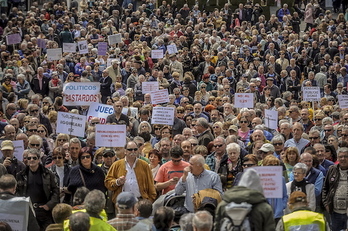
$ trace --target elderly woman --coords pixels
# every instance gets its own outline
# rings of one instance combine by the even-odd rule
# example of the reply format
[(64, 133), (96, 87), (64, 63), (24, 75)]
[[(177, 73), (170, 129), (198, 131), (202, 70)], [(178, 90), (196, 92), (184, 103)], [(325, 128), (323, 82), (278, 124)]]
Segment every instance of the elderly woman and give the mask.
[(290, 174), (293, 170), (294, 165), (298, 163), (300, 158), (298, 150), (296, 147), (288, 147), (285, 152), (285, 155), (284, 164), (286, 168), (288, 176), (290, 179)]
[(107, 191), (104, 185), (105, 176), (103, 170), (92, 162), (93, 157), (92, 153), (89, 148), (85, 147), (81, 149), (78, 155), (78, 160), (79, 164), (71, 169), (70, 177), (68, 187), (68, 191), (74, 194), (77, 188), (84, 186), (90, 190), (97, 189), (103, 192)]
[(307, 196), (307, 200), (309, 203), (309, 209), (310, 207), (312, 211), (315, 211), (316, 207), (315, 188), (313, 184), (308, 183), (306, 179), (305, 178), (308, 168), (304, 163), (297, 163), (293, 168), (294, 180), (290, 182), (287, 183), (286, 186), (288, 197), (289, 197), (291, 193), (295, 191), (299, 191), (304, 192)]
[(223, 123), (219, 122), (215, 122), (212, 127), (213, 129), (213, 133), (215, 138), (219, 136), (223, 136), (223, 132), (222, 134), (223, 128)]
[(228, 153), (227, 158), (222, 158), (218, 172), (218, 175), (219, 173), (221, 179), (222, 185), (225, 190), (231, 188), (235, 179), (235, 178), (238, 173), (243, 171), (242, 165), (240, 157), (240, 146), (235, 143), (231, 143), (227, 145), (226, 149), (227, 155)]
[(15, 92), (19, 99), (26, 98), (29, 93), (31, 89), (30, 84), (26, 79), (25, 75), (23, 74), (19, 74), (17, 77), (18, 83), (17, 81), (16, 88), (17, 86), (17, 91), (15, 91)]
[(138, 134), (140, 134), (144, 132), (148, 132), (150, 133), (152, 132), (152, 128), (150, 124), (146, 121), (143, 121), (139, 124), (138, 129)]

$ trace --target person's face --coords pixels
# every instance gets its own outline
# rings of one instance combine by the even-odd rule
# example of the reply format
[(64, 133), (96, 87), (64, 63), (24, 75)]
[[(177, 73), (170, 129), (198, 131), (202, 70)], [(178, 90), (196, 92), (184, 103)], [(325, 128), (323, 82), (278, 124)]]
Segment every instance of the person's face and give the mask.
[(339, 152), (337, 158), (341, 169), (345, 169), (344, 170), (348, 168), (348, 153), (344, 152), (340, 152), (340, 154)]
[(157, 166), (160, 162), (160, 161), (157, 155), (153, 154), (151, 154), (149, 158), (150, 163), (154, 166)]
[(262, 131), (256, 131), (252, 134), (253, 136), (253, 141), (262, 140), (264, 137)]
[(257, 118), (255, 118), (251, 121), (253, 122), (251, 123), (253, 128), (257, 127), (256, 126), (261, 124), (263, 122), (261, 121)]
[(284, 148), (284, 144), (280, 139), (279, 141), (275, 141), (274, 140), (273, 145), (275, 149), (275, 151), (276, 153), (280, 153)]
[(26, 132), (28, 137), (29, 137), (34, 134), (37, 134), (37, 126), (35, 125), (33, 126), (28, 126), (28, 130)]
[(64, 160), (64, 158), (62, 154), (60, 154), (54, 153), (52, 158), (55, 165), (59, 166), (59, 167), (63, 166)]
[(10, 127), (6, 129), (5, 133), (5, 137), (9, 139), (10, 140), (14, 140), (16, 135), (16, 132), (14, 127)]
[(313, 133), (309, 135), (309, 139), (312, 146), (315, 144), (320, 142), (320, 136), (317, 134)]
[(219, 139), (213, 141), (216, 154), (219, 155), (223, 155), (226, 151), (226, 144), (222, 143), (224, 142)]
[(71, 143), (69, 147), (69, 152), (72, 159), (75, 160), (78, 158), (78, 154), (81, 148), (79, 144), (77, 143)]
[(133, 142), (129, 142), (127, 145), (125, 155), (126, 153), (126, 156), (127, 160), (131, 161), (135, 161), (135, 160), (138, 155), (138, 149), (139, 151), (137, 144)]
[(163, 155), (163, 153), (168, 154), (171, 146), (170, 145), (170, 141), (161, 141), (160, 151)]
[(303, 180), (305, 176), (305, 174), (302, 169), (295, 169), (297, 170), (293, 170), (294, 178), (295, 181), (299, 182)]
[(34, 117), (38, 117), (39, 113), (39, 110), (37, 106), (35, 107), (36, 106), (32, 107), (30, 111), (29, 110), (29, 115)]
[(219, 120), (219, 115), (217, 111), (215, 111), (211, 114), (211, 118), (213, 122), (215, 122)]
[(183, 151), (185, 157), (186, 156), (190, 156), (192, 152), (192, 147), (190, 142), (188, 141), (184, 141), (181, 143), (181, 147)]
[(35, 168), (39, 166), (40, 160), (37, 155), (29, 153), (27, 157), (28, 164), (30, 168)]
[(185, 130), (184, 132), (183, 130), (183, 135), (185, 138), (186, 139), (190, 138), (192, 135), (192, 134), (189, 130)]
[(46, 132), (44, 128), (43, 127), (39, 127), (37, 131), (38, 135), (43, 138), (46, 136)]
[(292, 129), (293, 135), (295, 139), (300, 139), (302, 135), (303, 131), (301, 127), (296, 125), (294, 125)]
[(301, 113), (301, 118), (304, 120), (308, 120), (309, 116), (308, 110), (302, 110)]
[(337, 144), (338, 144), (335, 138), (329, 138), (328, 141), (329, 144), (334, 146), (335, 148)]
[(310, 168), (311, 170), (313, 163), (313, 158), (311, 156), (307, 155), (305, 155), (305, 156), (301, 158), (300, 162), (306, 164), (309, 170)]
[(68, 141), (68, 140), (63, 137), (58, 137), (57, 140), (57, 145), (58, 147), (61, 146), (59, 147), (63, 146), (64, 143)]
[(295, 162), (297, 157), (297, 153), (296, 153), (292, 151), (291, 152), (287, 152), (289, 153), (287, 154), (289, 162)]
[(333, 125), (325, 125), (324, 127), (325, 137), (329, 137), (327, 136), (333, 135), (334, 131), (334, 130), (332, 126)]
[(164, 138), (165, 137), (170, 138), (171, 137), (170, 130), (166, 128), (167, 129), (163, 129), (161, 132), (161, 137)]
[(7, 158), (11, 158), (12, 160), (14, 151), (12, 150), (3, 150), (0, 152), (2, 152), (4, 157)]
[(325, 147), (321, 145), (317, 145), (313, 147), (316, 149), (316, 155), (318, 158), (320, 162), (321, 163), (325, 158)]
[(286, 137), (287, 136), (291, 133), (291, 130), (289, 126), (284, 124), (283, 123), (280, 127), (280, 131), (282, 135), (283, 133)]
[(193, 110), (194, 108), (194, 112), (197, 116), (198, 115), (202, 112), (202, 106), (200, 105), (194, 105)]
[(256, 166), (256, 165), (253, 161), (247, 160), (249, 161), (245, 161), (242, 166), (244, 168), (242, 169), (247, 169), (247, 168)]
[(83, 167), (88, 168), (90, 168), (91, 167), (92, 159), (91, 155), (88, 153), (83, 153), (80, 157), (80, 163), (81, 163)]
[(241, 127), (245, 127), (244, 128), (248, 126), (249, 122), (244, 118), (242, 118), (239, 123)]
[(322, 120), (323, 118), (319, 116), (315, 118), (314, 119), (314, 124), (317, 126), (322, 126)]
[(120, 114), (122, 112), (123, 106), (122, 102), (116, 102), (114, 105), (114, 107), (115, 113)]
[(224, 111), (225, 115), (228, 115), (232, 113), (232, 107), (230, 105), (222, 107), (224, 108)]
[(102, 159), (105, 165), (109, 167), (113, 164), (114, 161), (115, 163), (116, 158), (116, 157), (117, 156), (112, 153), (105, 153), (102, 157)]
[(229, 150), (228, 153), (227, 152), (229, 158), (232, 163), (236, 163), (238, 161), (240, 154), (237, 150)]

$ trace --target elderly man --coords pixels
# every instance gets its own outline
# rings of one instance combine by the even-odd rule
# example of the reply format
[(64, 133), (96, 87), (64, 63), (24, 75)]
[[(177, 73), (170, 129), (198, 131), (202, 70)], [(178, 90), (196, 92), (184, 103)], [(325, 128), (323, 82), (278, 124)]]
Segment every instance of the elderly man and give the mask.
[(81, 143), (79, 139), (75, 137), (73, 138), (71, 138), (69, 142), (69, 149), (68, 147), (70, 159), (69, 164), (72, 168), (73, 167), (77, 165), (78, 165), (78, 155), (81, 149)]
[(213, 227), (213, 216), (207, 211), (199, 211), (194, 214), (192, 222), (193, 228), (193, 230), (198, 231), (211, 231)]
[(208, 121), (204, 118), (198, 118), (196, 122), (196, 126), (195, 127), (198, 133), (198, 144), (201, 145), (207, 146), (214, 138), (214, 137), (210, 130)]
[(185, 139), (182, 143), (181, 141), (181, 148), (183, 151), (183, 155), (182, 157), (184, 161), (189, 162), (189, 159), (192, 157), (193, 151), (192, 145), (190, 141), (186, 139), (188, 139), (189, 138)]
[(109, 75), (109, 71), (108, 70), (104, 70), (102, 73), (102, 79), (101, 77), (99, 81), (100, 83), (100, 93), (102, 97), (101, 99), (102, 103), (106, 103), (106, 99), (111, 96), (111, 86), (114, 81), (112, 79)]
[(192, 199), (193, 194), (201, 190), (209, 188), (216, 190), (222, 194), (222, 186), (220, 178), (218, 174), (212, 171), (204, 169), (205, 161), (203, 155), (194, 155), (190, 160), (190, 166), (185, 167), (183, 176), (180, 179), (175, 188), (175, 193), (178, 195), (182, 195), (186, 190), (185, 204), (185, 208), (190, 212), (194, 212), (194, 207)]
[(228, 157), (227, 158), (226, 147), (226, 143), (225, 139), (219, 136), (220, 137), (215, 138), (213, 142), (214, 144), (215, 151), (207, 156), (206, 159), (206, 163), (209, 167), (212, 170), (210, 171), (218, 172), (218, 171), (220, 167), (220, 163), (225, 161)]
[(9, 140), (13, 141), (15, 140), (16, 132), (15, 127), (11, 125), (6, 125), (4, 128), (4, 136), (0, 139), (3, 140)]
[(107, 70), (109, 76), (112, 80), (112, 83), (116, 82), (116, 78), (117, 76), (121, 76), (121, 72), (119, 64), (120, 64), (120, 61), (116, 59), (114, 59), (113, 61), (112, 59), (111, 65), (104, 70)]
[(331, 165), (335, 165), (334, 164), (332, 161), (325, 159), (325, 146), (321, 143), (315, 143), (313, 147), (316, 151), (316, 155), (319, 161), (319, 164), (324, 167), (326, 171), (328, 170)]
[(40, 123), (41, 124), (45, 125), (48, 131), (48, 134), (50, 134), (52, 133), (52, 129), (51, 124), (49, 120), (45, 115), (40, 112), (39, 111), (39, 106), (35, 104), (29, 104), (27, 108), (27, 110), (30, 116), (35, 117), (39, 119)]
[(1, 159), (0, 158), (0, 163), (4, 165), (5, 168), (6, 166), (7, 173), (11, 174), (11, 175), (15, 176), (20, 172), (25, 169), (25, 165), (19, 160), (14, 156), (14, 146), (12, 141), (10, 140), (4, 140), (1, 144), (1, 151), (3, 155)]
[(105, 185), (107, 189), (113, 191), (112, 201), (113, 200), (114, 204), (118, 195), (122, 192), (131, 192), (138, 198), (150, 199), (150, 201), (154, 201), (156, 197), (156, 193), (152, 173), (148, 164), (144, 161), (137, 158), (138, 146), (134, 141), (129, 141), (125, 146), (125, 158), (117, 161), (111, 166), (105, 179)]
[(310, 142), (307, 140), (302, 138), (302, 136), (304, 129), (302, 124), (298, 122), (297, 122), (292, 126), (292, 130), (293, 138), (286, 141), (285, 143), (285, 147), (295, 147), (299, 150), (301, 150)]

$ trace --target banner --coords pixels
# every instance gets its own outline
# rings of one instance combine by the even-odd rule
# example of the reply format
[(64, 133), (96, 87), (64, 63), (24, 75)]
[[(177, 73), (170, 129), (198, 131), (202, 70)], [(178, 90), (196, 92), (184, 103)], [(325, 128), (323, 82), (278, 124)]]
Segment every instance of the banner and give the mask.
[(57, 126), (56, 130), (57, 134), (61, 133), (82, 137), (84, 137), (85, 134), (86, 116), (71, 113), (59, 112), (58, 113), (57, 122)]
[(63, 87), (63, 95), (64, 95), (63, 99), (63, 104), (66, 106), (88, 106), (93, 103), (99, 103), (100, 85), (100, 83), (92, 82), (68, 82), (70, 83), (65, 83)]
[(340, 108), (344, 109), (348, 108), (348, 95), (337, 95), (338, 100)]
[(278, 127), (278, 111), (270, 110), (265, 109), (265, 113), (264, 122), (265, 126), (271, 129), (277, 129)]
[(30, 201), (29, 197), (16, 197), (6, 200), (0, 200), (0, 221), (8, 223), (14, 231), (27, 231), (28, 222), (29, 216), (29, 209)]
[(143, 82), (142, 85), (142, 92), (143, 94), (150, 93), (154, 91), (158, 91), (159, 89), (159, 83), (156, 81), (152, 81), (150, 82)]
[[(14, 151), (13, 155), (19, 160), (21, 161), (23, 160), (24, 144), (23, 140), (14, 140), (16, 141), (12, 141), (12, 142), (14, 146)], [(0, 150), (0, 159), (3, 155), (1, 151)], [(0, 146), (3, 141), (2, 139), (0, 142)]]
[(82, 54), (87, 54), (88, 52), (88, 45), (86, 40), (81, 40), (83, 41), (78, 41), (77, 46), (78, 44), (79, 53)]
[(112, 114), (114, 113), (114, 109), (112, 105), (109, 105), (97, 103), (92, 103), (89, 107), (88, 113), (87, 116), (87, 121), (90, 121), (92, 117), (98, 117), (100, 121), (100, 124), (105, 124), (107, 116)]
[(47, 57), (48, 61), (53, 61), (62, 59), (62, 48), (57, 48), (55, 49), (47, 49)]
[(152, 50), (151, 53), (151, 58), (154, 59), (159, 59), (163, 58), (163, 50)]
[(63, 43), (63, 52), (72, 53), (76, 53), (76, 44), (74, 43)]
[(251, 167), (253, 168), (257, 171), (260, 177), (262, 186), (264, 191), (264, 196), (267, 198), (283, 198), (283, 188), (282, 173), (283, 169), (282, 166), (262, 166), (258, 167)]
[(304, 87), (302, 88), (303, 92), (303, 101), (310, 101), (308, 102), (316, 101), (320, 101), (321, 98), (320, 89), (319, 87)]
[(124, 147), (126, 143), (126, 125), (106, 125), (98, 124), (96, 125), (95, 134), (96, 134), (95, 141), (95, 145), (98, 147)]
[(22, 40), (20, 34), (18, 33), (14, 34), (10, 34), (6, 36), (6, 44), (9, 45), (17, 44), (21, 43)]
[(254, 98), (253, 93), (236, 93), (234, 96), (234, 106), (237, 108), (253, 108), (254, 106)]
[(151, 124), (159, 124), (168, 125), (172, 126), (174, 123), (174, 108), (172, 107), (154, 107), (153, 110), (151, 122)]
[(108, 46), (107, 42), (98, 42), (98, 55), (105, 56), (107, 54), (107, 50)]
[(158, 104), (170, 102), (169, 101), (168, 89), (161, 89), (163, 90), (159, 90), (151, 92), (151, 103), (154, 104)]

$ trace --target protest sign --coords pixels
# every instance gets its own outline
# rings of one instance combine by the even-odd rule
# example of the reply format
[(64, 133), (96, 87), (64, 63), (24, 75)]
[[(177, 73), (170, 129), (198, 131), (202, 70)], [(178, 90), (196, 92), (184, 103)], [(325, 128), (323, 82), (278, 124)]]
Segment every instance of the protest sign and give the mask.
[(264, 122), (265, 126), (271, 129), (277, 129), (278, 127), (278, 111), (270, 110), (265, 109), (265, 113)]
[(138, 118), (138, 108), (134, 107), (129, 107), (129, 108), (131, 112), (131, 116), (134, 118)]
[(83, 41), (78, 41), (78, 42), (77, 46), (78, 44), (79, 53), (82, 54), (87, 54), (88, 52), (88, 47), (87, 40), (81, 40)]
[(56, 48), (54, 49), (47, 49), (47, 57), (48, 61), (53, 61), (62, 59), (62, 48)]
[(0, 222), (5, 222), (9, 224), (13, 231), (27, 231), (29, 215), (29, 209), (30, 201), (29, 197), (16, 197), (6, 200), (1, 200), (0, 198)]
[(18, 33), (14, 34), (10, 34), (6, 36), (6, 44), (9, 45), (17, 44), (21, 43), (22, 40), (20, 34)]
[(168, 89), (161, 89), (163, 90), (159, 90), (151, 92), (151, 103), (154, 104), (158, 104), (170, 102), (169, 101)]
[(107, 46), (108, 48), (107, 42), (98, 42), (98, 55), (105, 56), (107, 52)]
[(74, 53), (76, 53), (76, 43), (63, 43), (63, 52)]
[(87, 116), (87, 121), (90, 121), (92, 117), (98, 117), (100, 121), (100, 124), (105, 124), (107, 116), (112, 114), (114, 113), (114, 109), (112, 105), (109, 105), (97, 103), (92, 103), (89, 107), (88, 113)]
[(172, 45), (168, 45), (167, 48), (168, 54), (174, 54), (178, 53), (177, 48), (175, 44), (170, 44)]
[(65, 83), (63, 87), (63, 95), (64, 95), (63, 99), (63, 104), (66, 106), (87, 106), (91, 104), (99, 101), (100, 87), (100, 83), (92, 82), (68, 82), (70, 83)]
[(168, 125), (172, 126), (174, 123), (174, 108), (172, 107), (154, 107), (153, 110), (151, 122), (153, 124), (159, 124)]
[(348, 107), (348, 95), (337, 95), (340, 108), (345, 109), (347, 109)]
[(38, 47), (43, 49), (46, 48), (46, 43), (45, 39), (37, 39), (37, 43)]
[(109, 45), (111, 45), (116, 44), (121, 42), (122, 40), (121, 34), (116, 34), (112, 35), (109, 35), (108, 37), (108, 41)]
[(320, 92), (320, 88), (318, 87), (304, 87), (302, 88), (303, 92), (303, 100), (306, 101), (312, 102), (313, 101), (320, 101), (321, 96)]
[(82, 137), (84, 137), (85, 133), (86, 116), (71, 113), (59, 112), (58, 113), (57, 122), (57, 126), (56, 130), (57, 134), (61, 133)]
[(159, 59), (163, 58), (163, 50), (152, 50), (151, 53), (151, 58), (154, 59)]
[(254, 106), (254, 98), (253, 93), (236, 93), (234, 96), (234, 106), (237, 108), (253, 108)]
[[(14, 153), (13, 153), (16, 158), (21, 161), (22, 161), (23, 158), (24, 146), (23, 140), (14, 140), (16, 141), (12, 141), (12, 142), (14, 146)], [(3, 154), (0, 150), (0, 159), (3, 155)], [(2, 139), (0, 142), (0, 146), (3, 141)]]
[(107, 125), (97, 124), (96, 127), (95, 131), (96, 137), (95, 136), (96, 146), (101, 147), (124, 147), (126, 143), (126, 125)]
[(282, 170), (283, 172), (282, 166), (261, 166), (259, 167), (253, 167), (257, 172), (259, 174), (265, 197), (268, 198), (283, 198), (283, 189)]
[(150, 93), (154, 91), (158, 91), (159, 89), (159, 83), (156, 81), (152, 81), (150, 82), (143, 82), (142, 85), (142, 92), (143, 94)]

